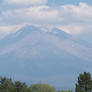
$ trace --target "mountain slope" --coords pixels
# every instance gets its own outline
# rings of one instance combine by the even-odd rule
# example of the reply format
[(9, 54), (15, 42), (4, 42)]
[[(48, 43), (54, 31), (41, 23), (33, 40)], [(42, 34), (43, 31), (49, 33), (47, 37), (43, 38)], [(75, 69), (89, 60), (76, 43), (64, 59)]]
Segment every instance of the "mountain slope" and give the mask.
[[(41, 82), (39, 81), (50, 83), (56, 86), (58, 87), (56, 88), (67, 88), (71, 87), (72, 89), (73, 83), (74, 83), (76, 74), (83, 71), (91, 71), (91, 65), (92, 55), (91, 48), (88, 48), (85, 46), (76, 42), (72, 37), (72, 36), (56, 28), (48, 29), (50, 28), (44, 28), (28, 25), (26, 25), (16, 32), (12, 34), (9, 35), (2, 40), (0, 42), (0, 61), (1, 73), (2, 75), (11, 76), (22, 80), (31, 81), (34, 83), (37, 82)], [(71, 85), (69, 83), (70, 81)]]

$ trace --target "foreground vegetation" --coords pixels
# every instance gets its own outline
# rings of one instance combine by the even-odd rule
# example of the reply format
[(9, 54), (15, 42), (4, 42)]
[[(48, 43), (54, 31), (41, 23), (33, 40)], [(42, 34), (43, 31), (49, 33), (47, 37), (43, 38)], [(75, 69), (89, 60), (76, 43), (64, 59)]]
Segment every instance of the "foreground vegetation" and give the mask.
[[(70, 90), (62, 90), (56, 91), (56, 89), (52, 86), (51, 85), (38, 83), (39, 84), (34, 84), (30, 86), (29, 86), (25, 83), (18, 81), (14, 81), (10, 78), (2, 77), (0, 79), (0, 92), (73, 92)], [(79, 75), (77, 83), (75, 85), (75, 92), (92, 92), (92, 81), (91, 74), (89, 73), (84, 72), (84, 73)]]

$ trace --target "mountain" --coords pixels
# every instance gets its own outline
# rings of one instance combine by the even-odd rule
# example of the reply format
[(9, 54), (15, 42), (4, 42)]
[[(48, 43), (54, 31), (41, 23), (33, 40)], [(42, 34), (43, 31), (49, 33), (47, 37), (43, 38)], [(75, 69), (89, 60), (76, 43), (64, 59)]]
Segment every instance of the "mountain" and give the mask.
[(45, 82), (54, 85), (58, 88), (73, 88), (75, 84), (78, 74), (85, 71), (88, 71), (92, 73), (91, 71), (92, 67), (91, 68), (92, 61), (91, 63), (92, 57), (92, 47), (89, 48), (89, 47), (79, 42), (80, 41), (76, 39), (70, 35), (63, 31), (57, 28), (51, 28), (38, 26), (30, 25), (26, 25), (13, 33), (8, 35), (1, 40), (0, 41), (0, 70), (1, 75), (12, 77), (19, 80), (23, 80), (27, 82), (28, 83), (32, 82), (30, 83)]

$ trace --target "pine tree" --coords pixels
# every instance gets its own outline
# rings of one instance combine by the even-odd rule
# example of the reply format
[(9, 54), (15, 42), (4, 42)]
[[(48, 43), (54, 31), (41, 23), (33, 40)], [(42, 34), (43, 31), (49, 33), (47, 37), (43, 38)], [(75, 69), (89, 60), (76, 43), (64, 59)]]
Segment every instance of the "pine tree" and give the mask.
[(78, 80), (78, 84), (77, 82), (75, 91), (78, 92), (91, 92), (92, 90), (92, 83), (91, 74), (89, 73), (84, 72), (84, 73), (79, 75)]

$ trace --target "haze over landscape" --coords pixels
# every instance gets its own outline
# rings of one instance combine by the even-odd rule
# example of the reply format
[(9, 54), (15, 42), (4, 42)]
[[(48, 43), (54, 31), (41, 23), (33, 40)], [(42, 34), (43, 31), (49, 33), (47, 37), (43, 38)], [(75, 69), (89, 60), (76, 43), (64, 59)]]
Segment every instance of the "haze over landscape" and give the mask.
[(3, 76), (11, 77), (11, 78), (27, 82), (27, 84), (32, 84), (41, 82), (44, 83), (48, 83), (55, 86), (58, 89), (70, 89), (74, 88), (77, 77), (80, 73), (85, 72), (90, 72), (92, 75), (92, 21), (92, 1), (88, 0), (56, 0), (5, 0), (1, 0), (0, 3), (0, 75)]

